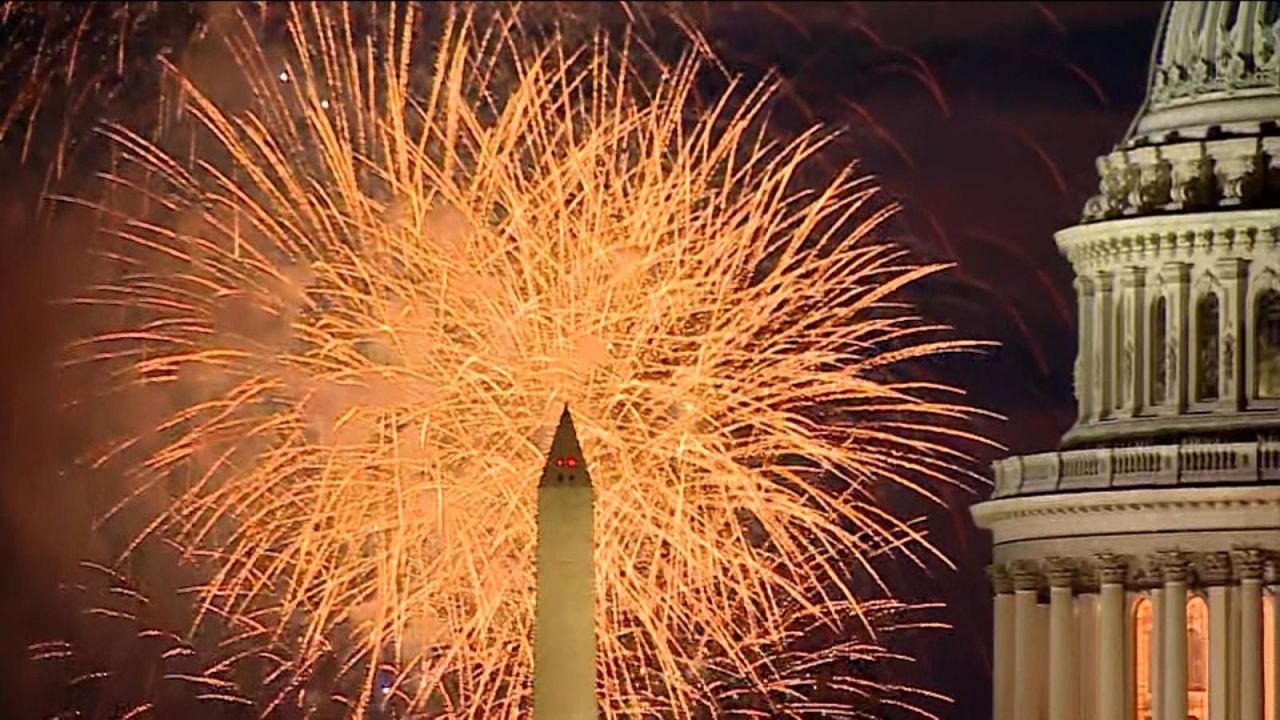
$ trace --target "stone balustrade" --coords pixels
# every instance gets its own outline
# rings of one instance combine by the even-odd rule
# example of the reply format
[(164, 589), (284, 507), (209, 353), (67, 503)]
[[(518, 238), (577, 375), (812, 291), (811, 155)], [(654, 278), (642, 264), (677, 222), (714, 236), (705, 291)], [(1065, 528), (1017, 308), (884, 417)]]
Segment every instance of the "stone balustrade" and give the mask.
[(1268, 483), (1280, 482), (1280, 440), (1260, 440), (1252, 442), (1215, 443), (1203, 442), (1136, 447), (1087, 449), (1051, 452), (1009, 458), (994, 463), (995, 487), (993, 498), (1087, 490), (1194, 485)]

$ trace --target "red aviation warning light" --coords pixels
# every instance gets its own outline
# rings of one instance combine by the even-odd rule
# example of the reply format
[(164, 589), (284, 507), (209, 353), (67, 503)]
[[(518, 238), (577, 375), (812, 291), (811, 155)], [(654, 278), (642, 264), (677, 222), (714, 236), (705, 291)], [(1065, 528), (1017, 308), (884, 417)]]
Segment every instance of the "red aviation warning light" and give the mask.
[(562, 414), (549, 451), (541, 485), (590, 486), (590, 479), (567, 405)]

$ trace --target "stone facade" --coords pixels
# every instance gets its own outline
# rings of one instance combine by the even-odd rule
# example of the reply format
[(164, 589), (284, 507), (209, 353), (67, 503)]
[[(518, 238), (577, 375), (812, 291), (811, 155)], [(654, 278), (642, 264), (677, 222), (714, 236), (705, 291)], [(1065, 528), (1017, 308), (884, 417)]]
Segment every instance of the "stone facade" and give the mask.
[(1079, 416), (1058, 450), (996, 462), (994, 497), (972, 508), (975, 521), (992, 532), (994, 562), (990, 569), (995, 606), (993, 691), (995, 720), (1280, 720), (1280, 637), (1274, 628), (1280, 615), (1280, 126), (1280, 2), (1177, 2), (1166, 7), (1159, 30), (1146, 102), (1118, 149), (1098, 160), (1099, 192), (1087, 202), (1081, 224), (1058, 233), (1055, 240), (1076, 274), (1080, 334), (1074, 377)]

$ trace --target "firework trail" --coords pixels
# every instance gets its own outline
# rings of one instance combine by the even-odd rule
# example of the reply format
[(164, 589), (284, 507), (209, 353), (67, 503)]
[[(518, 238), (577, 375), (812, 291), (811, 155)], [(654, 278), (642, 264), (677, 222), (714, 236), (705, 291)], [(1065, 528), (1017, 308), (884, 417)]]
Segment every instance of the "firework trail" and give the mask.
[[(906, 707), (932, 698), (929, 692), (871, 682), (865, 663), (894, 659), (878, 635), (907, 621), (876, 570), (882, 562), (934, 552), (917, 527), (882, 507), (887, 486), (935, 497), (931, 488), (971, 477), (956, 444), (981, 440), (957, 426), (972, 414), (947, 387), (893, 378), (908, 361), (972, 349), (894, 300), (898, 291), (940, 268), (916, 266), (873, 235), (890, 208), (875, 205), (873, 186), (846, 171), (820, 191), (805, 191), (796, 178), (825, 141), (817, 131), (786, 143), (772, 141), (763, 120), (770, 92), (733, 85), (702, 112), (692, 113), (700, 70), (694, 59), (647, 73), (632, 51), (596, 40), (571, 53), (557, 42), (533, 43), (514, 17), (482, 22), (451, 13), (424, 64), (415, 6), (376, 9), (361, 19), (346, 5), (291, 6), (284, 53), (263, 46), (247, 17), (225, 32), (248, 104), (221, 103), (194, 79), (178, 76), (196, 141), (179, 153), (118, 126), (108, 131), (121, 159), (99, 211), (112, 237), (106, 257), (116, 273), (78, 302), (88, 313), (110, 312), (116, 327), (75, 347), (76, 363), (109, 380), (89, 405), (146, 403), (156, 417), (94, 460), (97, 467), (124, 467), (129, 489), (102, 521), (135, 528), (128, 554), (161, 537), (206, 571), (193, 628), (212, 615), (245, 625), (266, 645), (290, 650), (270, 676), (308, 677), (325, 657), (340, 657), (337, 675), (358, 678), (357, 715), (376, 691), (415, 715), (486, 718), (517, 717), (529, 701), (535, 477), (560, 408), (569, 401), (597, 480), (596, 563), (602, 712), (608, 717), (864, 716), (858, 697)], [(298, 699), (284, 691), (252, 699), (264, 716)]]

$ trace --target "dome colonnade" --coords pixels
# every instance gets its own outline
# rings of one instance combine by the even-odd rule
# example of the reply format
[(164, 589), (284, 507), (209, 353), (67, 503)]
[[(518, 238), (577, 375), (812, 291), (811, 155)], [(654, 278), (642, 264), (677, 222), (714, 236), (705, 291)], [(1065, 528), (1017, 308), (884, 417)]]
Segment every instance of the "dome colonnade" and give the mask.
[(1195, 553), (1161, 551), (1138, 557), (1099, 553), (1084, 557), (1050, 557), (1043, 561), (1022, 560), (990, 565), (989, 574), (995, 594), (994, 701), (996, 719), (1165, 720), (1214, 717), (1253, 720), (1275, 717), (1277, 637), (1274, 620), (1280, 610), (1280, 558), (1250, 547), (1231, 552)]

